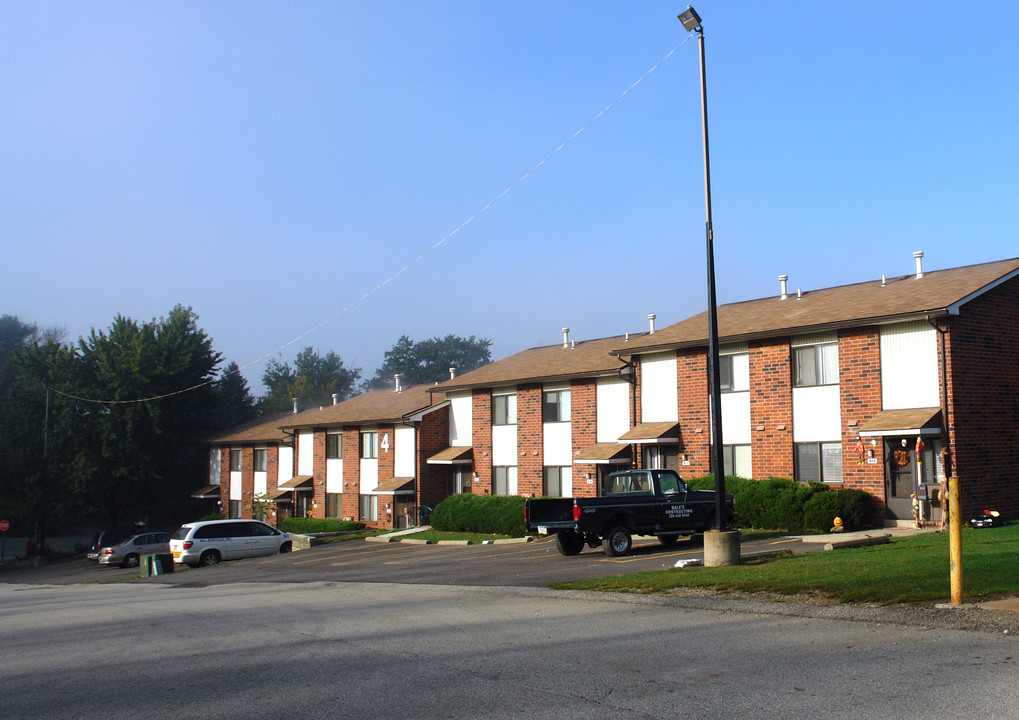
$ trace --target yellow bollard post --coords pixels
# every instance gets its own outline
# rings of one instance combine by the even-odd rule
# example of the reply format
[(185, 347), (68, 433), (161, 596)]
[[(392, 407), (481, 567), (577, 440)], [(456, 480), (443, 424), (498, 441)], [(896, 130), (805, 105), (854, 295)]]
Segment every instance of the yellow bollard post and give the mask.
[(961, 605), (963, 601), (963, 584), (961, 538), (962, 520), (959, 498), (959, 486), (958, 477), (949, 477), (948, 492), (949, 518), (950, 579), (951, 583), (951, 604), (955, 606)]

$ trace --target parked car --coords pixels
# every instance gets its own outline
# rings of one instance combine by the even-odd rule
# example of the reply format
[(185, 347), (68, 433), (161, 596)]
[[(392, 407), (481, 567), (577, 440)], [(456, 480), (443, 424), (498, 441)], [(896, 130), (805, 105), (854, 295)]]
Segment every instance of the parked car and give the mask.
[(138, 523), (131, 525), (114, 527), (103, 530), (95, 535), (91, 546), (86, 557), (90, 560), (99, 560), (102, 548), (118, 545), (129, 538), (145, 533), (165, 532), (160, 528), (148, 525), (144, 523)]
[(255, 520), (213, 520), (189, 523), (181, 526), (173, 535), (170, 541), (170, 550), (175, 563), (196, 566), (214, 565), (222, 561), (265, 555), (290, 552), (292, 548), (292, 537), (290, 533), (281, 531), (263, 522)]
[(116, 545), (103, 547), (99, 554), (98, 563), (103, 564), (118, 564), (122, 567), (135, 567), (139, 565), (141, 556), (146, 554), (169, 553), (170, 533), (161, 532), (146, 533), (133, 536)]

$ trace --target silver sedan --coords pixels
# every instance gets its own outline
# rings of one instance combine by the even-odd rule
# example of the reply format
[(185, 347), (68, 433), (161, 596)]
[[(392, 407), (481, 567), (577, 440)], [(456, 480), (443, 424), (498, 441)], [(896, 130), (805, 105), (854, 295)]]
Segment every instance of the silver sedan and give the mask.
[(116, 545), (101, 548), (98, 559), (99, 564), (118, 564), (123, 567), (135, 567), (139, 565), (140, 557), (146, 554), (169, 553), (169, 546), (170, 534), (163, 532), (138, 534)]

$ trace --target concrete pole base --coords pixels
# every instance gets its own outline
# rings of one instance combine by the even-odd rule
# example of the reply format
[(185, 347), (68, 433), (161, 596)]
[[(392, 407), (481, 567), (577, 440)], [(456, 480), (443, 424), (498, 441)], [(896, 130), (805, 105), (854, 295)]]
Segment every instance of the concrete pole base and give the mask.
[(741, 556), (740, 549), (741, 534), (739, 530), (710, 530), (704, 533), (704, 567), (713, 567), (739, 565)]

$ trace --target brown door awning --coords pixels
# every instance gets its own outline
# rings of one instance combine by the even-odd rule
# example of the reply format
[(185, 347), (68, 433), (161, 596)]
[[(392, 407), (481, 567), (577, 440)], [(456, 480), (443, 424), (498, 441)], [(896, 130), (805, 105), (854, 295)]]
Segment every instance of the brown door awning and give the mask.
[(313, 491), (313, 476), (309, 475), (299, 475), (292, 478), (279, 486), (279, 489), (284, 490), (309, 491)]
[(426, 464), (470, 464), (473, 460), (473, 449), (470, 445), (465, 447), (449, 447), (426, 459)]
[(574, 462), (581, 463), (604, 464), (619, 464), (628, 463), (630, 450), (628, 446), (617, 443), (598, 443), (576, 453), (574, 457)]
[(665, 421), (667, 422), (658, 422), (640, 423), (619, 437), (618, 443), (679, 443), (679, 422)]
[(863, 423), (858, 429), (859, 435), (864, 437), (898, 435), (908, 436), (913, 435), (936, 435), (941, 433), (941, 417), (940, 408), (917, 408), (913, 409), (888, 410), (882, 411)]

